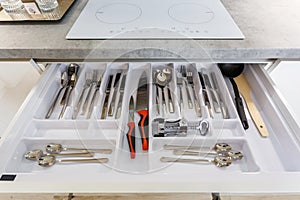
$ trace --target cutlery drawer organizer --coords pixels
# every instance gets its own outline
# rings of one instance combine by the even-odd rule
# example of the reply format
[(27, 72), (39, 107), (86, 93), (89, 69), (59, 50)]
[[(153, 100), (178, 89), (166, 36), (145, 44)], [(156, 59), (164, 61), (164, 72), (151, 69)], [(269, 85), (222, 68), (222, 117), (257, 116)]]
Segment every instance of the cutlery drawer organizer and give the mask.
[[(255, 184), (249, 188), (250, 184), (270, 177), (270, 185), (272, 175), (283, 176), (293, 172), (296, 177), (300, 177), (300, 163), (294, 160), (300, 153), (299, 143), (290, 131), (271, 96), (272, 88), (267, 88), (265, 83), (270, 81), (262, 68), (257, 65), (246, 67), (243, 73), (251, 85), (251, 95), (263, 118), (269, 132), (269, 137), (265, 138), (261, 137), (252, 121), (247, 109), (245, 109), (250, 129), (244, 130), (235, 107), (233, 91), (228, 79), (224, 78), (217, 65), (212, 63), (158, 62), (116, 62), (112, 63), (96, 62), (80, 63), (75, 79), (75, 85), (69, 87), (69, 101), (68, 96), (68, 83), (64, 82), (66, 78), (70, 80), (75, 77), (66, 75), (71, 63), (53, 63), (43, 75), (38, 86), (36, 86), (25, 102), (20, 114), (8, 131), (5, 140), (1, 140), (0, 166), (1, 174), (17, 174), (17, 182), (47, 179), (66, 182), (64, 187), (71, 189), (72, 182), (86, 182), (101, 183), (110, 182), (116, 190), (123, 188), (116, 183), (130, 184), (145, 183), (145, 188), (139, 186), (143, 191), (154, 182), (160, 182), (159, 187), (176, 191), (181, 183), (198, 183), (202, 185), (208, 182), (214, 184), (203, 186), (205, 191), (222, 191), (222, 185), (227, 184), (226, 190), (234, 191), (236, 181), (250, 190), (256, 190)], [(59, 163), (61, 158), (56, 158), (56, 165), (49, 167), (38, 166), (37, 162), (25, 158), (24, 154), (30, 150), (39, 149), (43, 150), (50, 143), (59, 144), (66, 148), (103, 149), (112, 149), (110, 154), (95, 152), (94, 158), (109, 158), (106, 163)], [(229, 166), (217, 167), (216, 157), (222, 157), (220, 153), (213, 150), (214, 144), (225, 143), (231, 146), (233, 151), (242, 152), (243, 158), (236, 160), (230, 160)], [(195, 155), (184, 155), (183, 151), (165, 148), (172, 145), (190, 147), (199, 147)], [(134, 122), (135, 152), (133, 159), (128, 134), (130, 133), (129, 122)], [(189, 163), (173, 162), (163, 162), (166, 157), (174, 159), (193, 159)], [(142, 126), (140, 110), (147, 110), (148, 121)], [(147, 139), (143, 141), (142, 132), (149, 130)], [(56, 103), (50, 115), (47, 115), (57, 95)], [(171, 188), (165, 185), (168, 182), (175, 182), (175, 187)], [(152, 186), (149, 191), (155, 191), (159, 186)], [(63, 112), (62, 98), (67, 106)], [(87, 187), (83, 186), (83, 191), (90, 191)], [(267, 184), (265, 188), (273, 188)], [(220, 181), (220, 176), (226, 177)], [(193, 188), (192, 184), (187, 184)]]

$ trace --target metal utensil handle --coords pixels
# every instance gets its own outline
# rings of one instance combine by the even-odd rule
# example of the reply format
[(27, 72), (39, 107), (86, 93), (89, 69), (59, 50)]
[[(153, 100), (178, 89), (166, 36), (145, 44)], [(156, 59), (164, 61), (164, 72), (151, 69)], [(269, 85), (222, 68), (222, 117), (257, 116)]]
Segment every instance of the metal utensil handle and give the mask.
[(51, 154), (47, 154), (53, 156), (69, 157), (93, 157), (94, 154), (91, 152), (87, 152), (83, 153), (67, 153)]
[(195, 150), (206, 149), (210, 150), (210, 148), (209, 147), (193, 146), (188, 146), (172, 145), (164, 145), (163, 148), (167, 150), (175, 150), (179, 149), (184, 150)]
[(176, 155), (184, 155), (199, 156), (215, 156), (219, 155), (215, 152), (201, 151), (193, 151), (178, 149), (177, 149), (172, 152)]
[(206, 159), (185, 159), (181, 158), (169, 157), (161, 157), (160, 160), (162, 162), (185, 162), (183, 163), (190, 162), (195, 162), (199, 163), (197, 162), (206, 163), (210, 163), (213, 161)]
[(115, 104), (115, 100), (117, 92), (115, 89), (115, 88), (112, 89), (113, 93), (112, 92), (113, 96), (112, 94), (112, 100), (109, 106), (108, 111), (108, 116), (113, 116)]
[(84, 103), (82, 107), (81, 115), (84, 115), (86, 113), (87, 105), (88, 107), (88, 102), (91, 92), (93, 85), (93, 84), (89, 86), (89, 89), (86, 97)]
[(193, 86), (191, 86), (193, 91), (194, 99), (194, 103), (197, 116), (200, 117), (202, 116), (201, 109), (200, 104), (199, 106), (197, 99), (198, 101), (197, 95), (195, 89), (195, 87)]
[(183, 87), (179, 86), (178, 87), (178, 98), (180, 113), (182, 111), (183, 107), (183, 101), (181, 88)]
[(57, 160), (57, 162), (64, 163), (72, 163), (76, 162), (83, 163), (106, 163), (110, 160), (107, 158), (95, 158), (91, 159), (73, 159), (61, 160)]
[(88, 113), (86, 118), (89, 119), (90, 119), (92, 113), (93, 107), (94, 109), (95, 100), (97, 93), (99, 90), (100, 89), (96, 89), (93, 94), (90, 105), (89, 106)]
[(85, 151), (95, 153), (111, 154), (112, 153), (112, 149), (94, 149), (78, 148), (66, 148), (63, 150), (70, 151)]
[(213, 85), (216, 92), (219, 98), (220, 105), (223, 116), (224, 119), (228, 119), (229, 118), (229, 114), (227, 108), (227, 107), (224, 102), (224, 98), (221, 92), (220, 93), (220, 88), (217, 81), (216, 75), (213, 71), (211, 74), (212, 80)]
[(82, 91), (78, 101), (75, 107), (74, 112), (72, 118), (72, 119), (76, 119), (79, 111), (79, 109), (81, 105), (85, 91), (87, 88), (88, 87), (84, 87)]
[(116, 112), (115, 119), (118, 119), (120, 117), (121, 111), (121, 107), (123, 99), (123, 92), (120, 92), (119, 101), (118, 99), (118, 104), (115, 105), (117, 105), (116, 108)]
[(48, 111), (45, 118), (48, 119), (49, 119), (52, 114), (57, 103), (59, 97), (63, 89), (65, 89), (65, 87), (61, 87), (58, 92), (54, 100), (51, 105), (51, 106)]
[(167, 87), (168, 93), (167, 92), (168, 96), (169, 110), (170, 113), (174, 113), (174, 105), (172, 95), (171, 96), (171, 91), (169, 87)]
[(157, 113), (159, 116), (160, 112), (160, 106), (159, 91), (157, 84), (155, 87), (156, 87), (156, 107)]
[(71, 87), (70, 85), (67, 89), (67, 93), (66, 100), (65, 101), (62, 109), (58, 119), (61, 119), (62, 118), (69, 103), (70, 95), (73, 89), (72, 85)]
[(187, 81), (184, 79), (183, 79), (185, 83), (186, 93), (187, 93), (188, 105), (189, 109), (192, 109), (193, 107), (192, 100), (189, 89), (188, 90), (189, 87)]

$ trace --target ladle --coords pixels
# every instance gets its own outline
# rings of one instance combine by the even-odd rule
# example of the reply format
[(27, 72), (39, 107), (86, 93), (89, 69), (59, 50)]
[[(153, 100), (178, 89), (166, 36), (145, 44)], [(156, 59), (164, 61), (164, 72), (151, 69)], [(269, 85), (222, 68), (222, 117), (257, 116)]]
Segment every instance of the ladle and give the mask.
[(235, 63), (235, 64), (226, 63), (225, 63), (218, 64), (218, 65), (221, 71), (224, 76), (228, 77), (232, 85), (234, 92), (235, 96), (236, 108), (242, 124), (245, 130), (249, 128), (249, 125), (246, 117), (243, 103), (242, 99), (239, 94), (239, 90), (237, 85), (233, 78), (237, 77), (238, 76), (243, 72), (244, 68), (244, 64)]
[(54, 157), (56, 156), (43, 156), (38, 159), (38, 163), (40, 166), (47, 167), (53, 166), (54, 164), (58, 162), (59, 163), (104, 163), (108, 162), (108, 158), (101, 158), (83, 159), (73, 159), (59, 160)]
[(36, 160), (40, 158), (40, 157), (47, 156), (53, 156), (70, 157), (92, 157), (93, 155), (94, 154), (89, 152), (77, 153), (70, 153), (58, 154), (54, 154), (44, 153), (42, 150), (38, 149), (34, 149), (36, 150), (31, 150), (25, 153), (24, 156), (26, 159), (31, 160)]
[(217, 156), (212, 159), (186, 159), (182, 158), (168, 157), (161, 157), (160, 161), (163, 162), (174, 162), (191, 163), (205, 163), (207, 164), (212, 163), (216, 165), (218, 167), (225, 167), (229, 166), (232, 162), (232, 159), (229, 157)]
[(110, 149), (95, 149), (79, 148), (66, 148), (61, 145), (62, 144), (51, 143), (47, 145), (45, 149), (46, 149), (46, 152), (51, 153), (60, 153), (62, 151), (84, 151), (96, 153), (111, 154), (112, 152), (112, 150)]
[[(243, 74), (241, 74), (244, 68), (244, 64), (221, 64), (223, 65), (219, 65), (221, 70), (224, 75), (229, 76), (229, 74), (232, 74), (232, 77), (237, 77), (231, 80), (231, 81), (234, 86), (235, 83), (239, 87), (239, 91), (238, 91), (237, 86), (235, 89), (234, 87), (236, 97), (238, 93), (239, 92), (240, 90), (240, 92), (243, 96), (247, 106), (248, 110), (253, 121), (261, 136), (263, 137), (267, 137), (268, 135), (268, 131), (265, 124), (263, 119), (258, 109), (254, 103), (251, 96), (251, 89), (249, 85), (247, 80)], [(242, 100), (238, 100), (242, 105)]]

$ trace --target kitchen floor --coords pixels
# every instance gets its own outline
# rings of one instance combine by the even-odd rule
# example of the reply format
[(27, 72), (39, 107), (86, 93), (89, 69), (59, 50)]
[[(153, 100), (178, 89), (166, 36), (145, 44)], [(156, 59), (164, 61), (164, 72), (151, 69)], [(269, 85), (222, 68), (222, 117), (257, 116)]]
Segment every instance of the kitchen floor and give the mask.
[[(73, 196), (68, 194), (9, 194), (0, 194), (0, 199), (3, 200), (71, 200), (69, 199), (76, 200), (129, 200), (133, 199), (138, 200), (151, 200), (155, 199), (164, 200), (179, 200), (183, 199), (188, 200), (211, 200), (212, 198), (210, 194), (205, 194), (196, 193), (192, 194), (73, 194)], [(288, 200), (299, 200), (300, 196), (294, 195), (237, 195), (221, 194), (221, 199), (224, 200), (283, 200), (281, 199)]]

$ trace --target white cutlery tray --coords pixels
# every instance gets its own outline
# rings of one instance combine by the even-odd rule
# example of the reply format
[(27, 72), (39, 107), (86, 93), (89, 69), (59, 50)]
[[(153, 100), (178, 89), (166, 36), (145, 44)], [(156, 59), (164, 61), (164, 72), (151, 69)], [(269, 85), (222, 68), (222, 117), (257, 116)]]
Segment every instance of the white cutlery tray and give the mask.
[[(80, 68), (76, 85), (72, 93), (70, 102), (62, 119), (57, 119), (61, 108), (57, 106), (49, 119), (44, 118), (60, 86), (60, 78), (61, 74), (69, 63), (54, 63), (47, 68), (39, 83), (30, 94), (13, 122), (1, 140), (0, 153), (0, 173), (3, 177), (12, 175), (16, 177), (8, 184), (0, 178), (1, 190), (12, 191), (22, 191), (28, 189), (35, 192), (44, 191), (48, 192), (63, 191), (96, 192), (134, 192), (139, 191), (144, 192), (171, 191), (176, 192), (207, 191), (245, 192), (280, 191), (296, 191), (300, 178), (300, 163), (297, 159), (300, 154), (300, 144), (293, 132), (284, 119), (276, 97), (272, 95), (275, 90), (266, 72), (259, 65), (253, 64), (246, 67), (244, 74), (251, 86), (251, 95), (263, 118), (269, 132), (269, 137), (265, 138), (261, 137), (255, 127), (247, 110), (246, 114), (250, 128), (244, 131), (235, 108), (231, 85), (222, 75), (216, 63), (199, 63), (169, 62), (117, 62), (113, 63), (97, 62), (80, 63)], [(43, 149), (48, 143), (59, 143), (66, 147), (109, 148), (113, 150), (111, 154), (102, 154), (96, 153), (94, 157), (106, 157), (110, 160), (104, 164), (95, 163), (87, 164), (74, 163), (70, 164), (58, 163), (51, 167), (41, 167), (35, 162), (24, 159), (24, 152), (35, 149)], [(138, 126), (136, 126), (136, 158), (131, 160), (126, 135), (128, 128), (128, 111), (130, 96), (136, 92), (139, 78), (143, 71), (146, 71), (149, 85), (149, 151), (142, 151)], [(160, 161), (160, 157), (182, 157), (174, 155), (172, 151), (163, 149), (164, 145), (178, 145), (211, 147), (215, 144), (221, 142), (229, 144), (234, 150), (242, 152), (244, 156), (241, 160), (233, 162), (229, 167), (219, 168), (213, 164), (187, 163), (164, 163)], [(77, 119), (72, 119), (72, 113), (85, 83), (85, 73), (94, 69), (103, 70), (103, 78), (90, 119), (86, 119), (84, 115), (78, 115)], [(197, 130), (189, 129), (185, 137), (174, 136), (170, 137), (153, 137), (152, 132), (152, 121), (157, 118), (164, 118), (168, 120), (184, 119), (190, 125), (196, 124), (203, 120), (207, 120), (210, 126), (207, 135), (203, 136), (199, 134)], [(110, 75), (114, 75), (118, 72), (127, 75), (120, 117), (115, 114), (105, 119), (101, 119), (102, 108), (107, 80)], [(167, 108), (164, 117), (156, 111), (156, 89), (152, 79), (155, 71), (167, 65), (171, 66), (172, 76), (170, 87), (174, 101), (175, 113), (169, 113)], [(216, 74), (219, 89), (229, 113), (229, 119), (223, 119), (222, 113), (208, 110), (204, 102), (198, 71), (209, 74), (212, 72)], [(187, 93), (183, 90), (183, 100), (184, 110), (180, 112), (178, 100), (178, 89), (176, 81), (176, 74), (179, 70), (181, 65), (186, 65), (193, 73), (194, 86), (202, 113), (202, 117), (197, 117), (195, 110), (187, 107)], [(281, 181), (280, 186), (275, 186), (274, 178)], [(139, 122), (139, 116), (135, 113), (135, 123)], [(121, 98), (118, 92), (116, 100)], [(38, 185), (31, 183), (38, 180)], [(213, 97), (209, 96), (210, 102)], [(194, 156), (188, 158), (198, 158)]]

